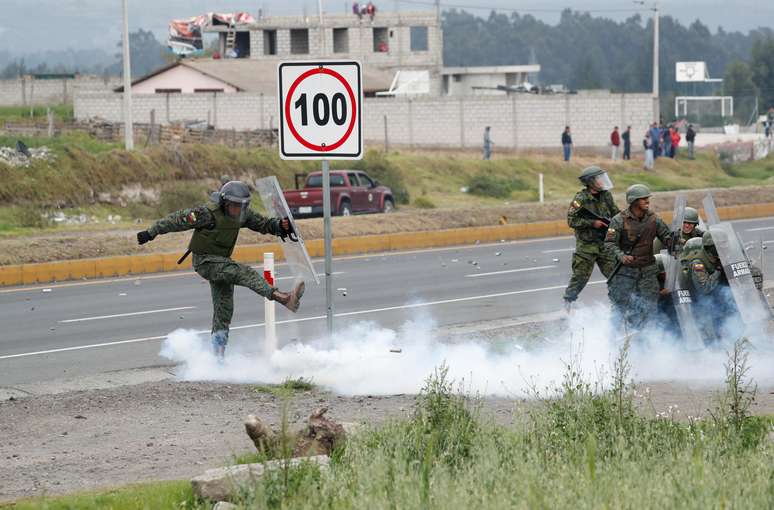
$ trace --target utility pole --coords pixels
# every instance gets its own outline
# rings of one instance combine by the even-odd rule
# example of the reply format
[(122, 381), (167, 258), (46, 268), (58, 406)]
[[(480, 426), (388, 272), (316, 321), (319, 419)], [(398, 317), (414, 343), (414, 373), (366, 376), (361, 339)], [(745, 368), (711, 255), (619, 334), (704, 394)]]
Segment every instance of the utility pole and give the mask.
[(129, 35), (128, 24), (128, 0), (122, 0), (123, 8), (123, 82), (124, 86), (123, 97), (123, 108), (125, 135), (125, 149), (129, 151), (134, 149), (133, 134), (132, 105), (131, 72), (130, 61)]
[(654, 26), (653, 53), (653, 87), (654, 107), (655, 121), (660, 122), (660, 104), (659, 81), (659, 8), (658, 1), (656, 1), (653, 8), (654, 14)]
[(323, 16), (323, 5), (322, 0), (318, 0), (318, 10), (320, 29), (319, 28), (320, 34), (320, 41), (321, 53), (324, 58), (326, 55), (326, 43), (325, 30), (323, 24), (324, 21)]

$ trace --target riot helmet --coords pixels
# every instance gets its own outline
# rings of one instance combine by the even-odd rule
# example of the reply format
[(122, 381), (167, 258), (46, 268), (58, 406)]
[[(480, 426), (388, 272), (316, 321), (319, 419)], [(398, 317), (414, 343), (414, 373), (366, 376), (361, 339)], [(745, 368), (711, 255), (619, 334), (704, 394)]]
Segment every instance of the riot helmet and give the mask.
[(638, 199), (650, 197), (651, 193), (649, 189), (646, 185), (640, 184), (634, 184), (627, 189), (626, 194), (626, 201), (629, 206)]
[(690, 223), (696, 225), (699, 223), (699, 216), (698, 212), (695, 208), (689, 207), (685, 207), (684, 212), (684, 216), (683, 223)]
[(597, 166), (589, 166), (582, 171), (579, 180), (588, 187), (596, 191), (607, 191), (613, 189), (613, 184), (606, 171)]
[[(219, 192), (216, 193), (217, 197), (217, 202), (225, 213), (234, 219), (238, 219), (240, 222), (244, 221), (250, 202), (251, 195), (248, 186), (244, 183), (240, 181), (229, 181), (222, 186)], [(234, 210), (235, 206), (239, 208), (237, 213), (229, 212)]]
[(710, 231), (706, 231), (702, 236), (702, 246), (705, 251), (711, 256), (718, 259), (718, 254), (713, 237)]

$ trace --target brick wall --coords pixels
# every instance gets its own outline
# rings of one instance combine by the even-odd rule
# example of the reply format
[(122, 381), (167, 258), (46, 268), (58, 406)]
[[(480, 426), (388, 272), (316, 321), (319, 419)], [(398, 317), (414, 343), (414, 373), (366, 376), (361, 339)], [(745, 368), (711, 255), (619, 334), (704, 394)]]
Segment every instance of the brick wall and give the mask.
[[(523, 149), (558, 147), (564, 126), (570, 124), (576, 147), (602, 147), (607, 145), (613, 126), (617, 125), (622, 130), (629, 124), (633, 129), (632, 150), (640, 150), (640, 140), (652, 115), (652, 100), (650, 94), (614, 94), (604, 91), (590, 91), (572, 95), (540, 96), (523, 94), (506, 97), (471, 96), (463, 97), (437, 97), (416, 99), (368, 98), (364, 108), (364, 138), (368, 143), (381, 146), (384, 142), (384, 119), (386, 115), (389, 144), (425, 146), (477, 148), (481, 146), (485, 126), (492, 126), (491, 135), (496, 147)], [(145, 124), (150, 121), (150, 110), (155, 109), (156, 122), (164, 124), (179, 121), (208, 121), (217, 128), (242, 130), (277, 128), (277, 109), (275, 97), (255, 94), (169, 94), (135, 95), (133, 99), (134, 120)], [(122, 95), (114, 93), (92, 93), (78, 93), (75, 102), (75, 116), (79, 121), (97, 116), (113, 123), (122, 120)]]
[(37, 80), (28, 76), (16, 79), (0, 80), (0, 106), (13, 106), (46, 105), (69, 103), (73, 101), (74, 94), (82, 92), (95, 91), (108, 91), (121, 85), (120, 79), (112, 77), (107, 80), (100, 77), (93, 77), (87, 76), (70, 79)]

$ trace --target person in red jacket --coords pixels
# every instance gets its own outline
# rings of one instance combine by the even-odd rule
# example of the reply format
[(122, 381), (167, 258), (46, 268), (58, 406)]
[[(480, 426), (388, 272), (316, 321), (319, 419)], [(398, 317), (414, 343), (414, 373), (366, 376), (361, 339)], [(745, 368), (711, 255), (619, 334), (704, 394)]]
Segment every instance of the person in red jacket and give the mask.
[(610, 141), (612, 149), (612, 160), (615, 161), (619, 158), (619, 152), (620, 144), (621, 140), (618, 126), (615, 126), (613, 131), (610, 136)]
[(675, 158), (677, 151), (681, 138), (679, 131), (677, 127), (670, 127), (671, 142), (672, 140), (671, 148), (670, 157)]

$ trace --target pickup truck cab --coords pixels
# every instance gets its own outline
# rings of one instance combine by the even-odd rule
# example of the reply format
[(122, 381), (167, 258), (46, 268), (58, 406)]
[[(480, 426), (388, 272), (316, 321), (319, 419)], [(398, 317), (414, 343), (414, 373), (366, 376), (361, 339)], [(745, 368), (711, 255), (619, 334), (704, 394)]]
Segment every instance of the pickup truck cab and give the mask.
[[(360, 214), (382, 212), (388, 213), (394, 209), (394, 200), (390, 188), (383, 186), (363, 172), (358, 170), (337, 170), (330, 172), (331, 188), (331, 210), (333, 215), (348, 216), (354, 214)], [(284, 192), (285, 199), (294, 217), (304, 217), (323, 216), (322, 172), (314, 172), (306, 176), (303, 188)]]

